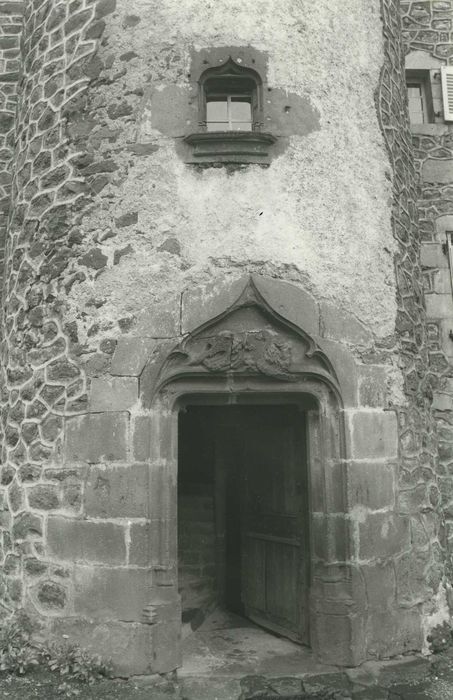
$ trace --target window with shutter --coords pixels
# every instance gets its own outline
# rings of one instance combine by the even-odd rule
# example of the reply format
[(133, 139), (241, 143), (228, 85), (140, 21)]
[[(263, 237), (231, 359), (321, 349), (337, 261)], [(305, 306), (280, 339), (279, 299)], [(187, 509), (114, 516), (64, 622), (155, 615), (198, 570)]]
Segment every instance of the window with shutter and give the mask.
[(442, 91), (443, 101), (444, 117), (445, 121), (453, 121), (453, 66), (442, 66), (441, 71)]

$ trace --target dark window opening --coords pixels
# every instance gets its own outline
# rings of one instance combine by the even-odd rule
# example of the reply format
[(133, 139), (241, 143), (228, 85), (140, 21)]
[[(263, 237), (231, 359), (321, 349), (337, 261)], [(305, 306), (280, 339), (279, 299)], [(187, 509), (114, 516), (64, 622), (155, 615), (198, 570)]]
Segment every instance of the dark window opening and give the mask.
[(227, 78), (209, 78), (205, 83), (206, 115), (206, 125), (207, 131), (253, 131), (254, 115), (256, 103), (256, 85), (253, 80), (245, 78)]

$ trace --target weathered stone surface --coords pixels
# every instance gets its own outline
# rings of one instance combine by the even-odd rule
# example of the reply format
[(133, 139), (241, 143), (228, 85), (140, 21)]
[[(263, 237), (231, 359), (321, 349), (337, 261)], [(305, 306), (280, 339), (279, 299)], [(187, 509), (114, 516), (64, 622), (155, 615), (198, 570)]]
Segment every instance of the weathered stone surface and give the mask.
[(416, 609), (409, 610), (401, 609), (397, 611), (384, 611), (386, 612), (375, 611), (370, 614), (367, 623), (367, 632), (369, 636), (369, 647), (374, 653), (380, 657), (389, 655), (390, 657), (399, 654), (407, 653), (421, 648), (422, 632), (420, 624), (420, 617)]
[(133, 450), (134, 460), (138, 462), (144, 462), (148, 460), (150, 455), (150, 447), (151, 431), (150, 418), (147, 416), (136, 416), (134, 420), (132, 431), (133, 429)]
[(452, 183), (453, 159), (428, 159), (423, 163), (422, 172), (422, 178), (425, 183)]
[(59, 501), (58, 490), (55, 486), (42, 484), (31, 487), (27, 489), (27, 496), (30, 507), (39, 510), (51, 510), (59, 507)]
[(139, 675), (153, 673), (153, 626), (136, 623), (124, 623), (120, 621), (95, 621), (78, 617), (56, 618), (52, 622), (52, 629), (58, 639), (65, 635), (83, 648), (94, 654), (98, 654), (105, 658), (111, 659), (116, 673), (120, 676)]
[(107, 263), (107, 256), (105, 256), (99, 248), (93, 248), (80, 258), (80, 263), (86, 266), (95, 270), (99, 270), (105, 267)]
[(314, 337), (314, 339), (329, 361), (339, 381), (344, 407), (356, 407), (358, 404), (358, 385), (357, 368), (353, 356), (346, 345), (329, 339), (318, 337)]
[(108, 461), (125, 460), (127, 453), (126, 441), (129, 419), (128, 413), (122, 412), (120, 413), (104, 413), (79, 416), (67, 419), (67, 423), (65, 439), (65, 457), (68, 462), (74, 461), (99, 462)]
[(124, 337), (118, 339), (112, 359), (111, 370), (112, 375), (136, 377), (140, 375), (146, 363), (152, 356), (153, 350), (157, 345), (156, 341), (150, 338), (136, 337)]
[(37, 594), (37, 599), (42, 606), (49, 609), (63, 609), (66, 604), (66, 592), (64, 587), (52, 581), (45, 581), (40, 583)]
[(25, 512), (14, 518), (13, 531), (13, 536), (17, 539), (23, 539), (30, 535), (34, 536), (42, 534), (42, 521), (40, 517), (31, 513)]
[(148, 512), (149, 486), (148, 465), (133, 465), (117, 467), (107, 465), (104, 467), (92, 466), (89, 471), (85, 489), (85, 512), (90, 517), (123, 517), (127, 518), (136, 517), (141, 518), (147, 516)]
[(320, 336), (350, 344), (367, 346), (371, 344), (372, 337), (368, 329), (359, 321), (350, 314), (345, 311), (340, 310), (337, 305), (326, 302), (320, 303)]
[(130, 226), (136, 224), (138, 221), (138, 212), (128, 212), (115, 219), (115, 224), (118, 228), (122, 228)]
[(358, 368), (359, 400), (360, 406), (379, 408), (385, 407), (387, 403), (387, 396), (388, 392), (387, 385), (388, 377), (387, 368), (381, 366), (363, 365)]
[(359, 522), (358, 526), (359, 532), (359, 558), (365, 560), (392, 557), (408, 549), (410, 545), (410, 539), (409, 518), (405, 516), (401, 516), (390, 512), (385, 513), (375, 513), (369, 514), (364, 522)]
[(117, 4), (116, 0), (98, 0), (96, 7), (96, 19), (101, 18), (113, 12), (116, 8), (116, 4)]
[(392, 609), (396, 601), (396, 584), (394, 564), (391, 562), (381, 562), (371, 566), (362, 566), (361, 571), (365, 579), (367, 601), (369, 608), (380, 612)]
[(153, 338), (175, 338), (179, 336), (180, 316), (180, 301), (178, 296), (170, 295), (165, 302), (160, 308), (150, 309), (146, 309), (137, 314), (137, 321), (134, 331), (138, 335)]
[(146, 523), (135, 522), (131, 524), (130, 533), (129, 559), (130, 564), (143, 567), (155, 565), (161, 565), (169, 560), (169, 540), (176, 527), (176, 522), (168, 522), (162, 519), (154, 519)]
[(397, 423), (395, 413), (391, 412), (374, 411), (352, 412), (349, 417), (352, 435), (351, 438), (351, 451), (354, 459), (391, 459), (397, 457), (398, 451), (398, 442)]
[(425, 299), (427, 313), (431, 319), (440, 318), (450, 318), (452, 313), (452, 302), (451, 293), (447, 294), (426, 294)]
[(137, 402), (138, 396), (138, 380), (132, 377), (113, 377), (109, 378), (93, 378), (91, 385), (91, 391), (89, 405), (90, 412), (114, 412), (123, 411), (130, 408)]
[(124, 526), (107, 522), (96, 522), (51, 516), (48, 521), (48, 544), (50, 552), (58, 558), (71, 561), (84, 561), (97, 562), (105, 564), (125, 564), (126, 557), (125, 531)]
[(142, 569), (132, 569), (100, 567), (87, 567), (77, 566), (75, 570), (74, 585), (75, 585), (74, 604), (75, 613), (90, 619), (101, 619), (120, 620), (124, 622), (140, 622), (142, 618), (144, 605), (149, 601), (151, 582), (149, 571)]
[(441, 245), (437, 243), (426, 243), (421, 246), (420, 257), (421, 265), (427, 268), (435, 268), (448, 269), (448, 258), (443, 251)]
[(46, 563), (35, 558), (27, 558), (24, 565), (26, 572), (32, 576), (39, 576), (46, 572), (48, 567)]
[(395, 483), (395, 467), (391, 464), (356, 462), (349, 462), (346, 466), (346, 473), (348, 500), (349, 507), (360, 506), (375, 510), (383, 508), (393, 507), (395, 503), (396, 484)]

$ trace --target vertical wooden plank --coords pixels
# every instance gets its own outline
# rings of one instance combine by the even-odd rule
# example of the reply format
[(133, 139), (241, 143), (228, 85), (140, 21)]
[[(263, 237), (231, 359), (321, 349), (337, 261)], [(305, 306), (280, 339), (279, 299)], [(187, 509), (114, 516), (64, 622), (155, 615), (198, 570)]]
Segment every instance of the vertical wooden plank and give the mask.
[(266, 544), (263, 540), (255, 539), (252, 537), (246, 536), (243, 541), (243, 589), (242, 589), (244, 605), (264, 613), (266, 609), (266, 577), (265, 548)]
[(299, 547), (278, 542), (267, 541), (266, 546), (266, 611), (270, 618), (292, 630), (298, 630), (299, 624), (299, 576), (298, 572), (300, 551)]

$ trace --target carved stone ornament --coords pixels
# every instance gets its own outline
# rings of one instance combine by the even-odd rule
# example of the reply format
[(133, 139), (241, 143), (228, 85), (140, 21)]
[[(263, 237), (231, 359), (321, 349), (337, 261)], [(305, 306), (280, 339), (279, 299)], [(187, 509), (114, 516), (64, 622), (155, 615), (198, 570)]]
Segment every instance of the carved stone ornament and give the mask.
[(251, 277), (239, 298), (226, 310), (191, 333), (169, 353), (158, 374), (155, 390), (178, 378), (200, 376), (260, 376), (279, 381), (289, 382), (298, 381), (302, 374), (322, 377), (334, 388), (338, 388), (337, 377), (328, 359), (312, 338), (273, 309), (260, 293)]

